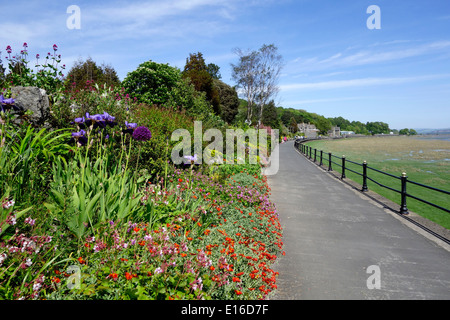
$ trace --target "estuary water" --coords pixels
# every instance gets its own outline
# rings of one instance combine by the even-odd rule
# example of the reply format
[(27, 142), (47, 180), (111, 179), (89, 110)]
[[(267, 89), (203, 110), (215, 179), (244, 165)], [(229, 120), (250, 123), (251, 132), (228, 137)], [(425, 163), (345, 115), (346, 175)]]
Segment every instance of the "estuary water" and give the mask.
[(450, 141), (450, 135), (446, 134), (441, 134), (443, 135), (423, 135), (417, 136), (418, 139), (433, 140), (439, 140)]

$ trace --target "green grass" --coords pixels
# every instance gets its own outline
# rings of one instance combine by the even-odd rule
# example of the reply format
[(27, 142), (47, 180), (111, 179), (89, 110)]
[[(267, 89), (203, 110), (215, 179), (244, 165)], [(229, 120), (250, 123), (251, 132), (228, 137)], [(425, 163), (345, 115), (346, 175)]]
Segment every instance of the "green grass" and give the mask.
[[(443, 190), (450, 191), (450, 147), (450, 141), (420, 139), (412, 137), (370, 137), (366, 138), (359, 138), (336, 140), (309, 141), (307, 145), (317, 149), (317, 162), (319, 162), (320, 150), (323, 150), (323, 166), (328, 167), (328, 152), (340, 158), (344, 155), (346, 159), (361, 164), (366, 160), (369, 167), (400, 177), (404, 171), (409, 180)], [(450, 214), (442, 210), (408, 197), (407, 202), (408, 209), (450, 230)], [(445, 208), (450, 209), (450, 199), (448, 195), (408, 183), (407, 188), (407, 193)], [(401, 180), (396, 178), (368, 169), (368, 176), (378, 182), (397, 190), (401, 190)], [(401, 201), (400, 194), (380, 186), (367, 179), (367, 184), (369, 189), (394, 202), (400, 206)], [(346, 169), (346, 177), (362, 185), (362, 177)], [(346, 162), (346, 168), (362, 173), (362, 166)], [(332, 170), (342, 173), (341, 166), (332, 163)], [(341, 159), (332, 156), (332, 161), (341, 164)]]

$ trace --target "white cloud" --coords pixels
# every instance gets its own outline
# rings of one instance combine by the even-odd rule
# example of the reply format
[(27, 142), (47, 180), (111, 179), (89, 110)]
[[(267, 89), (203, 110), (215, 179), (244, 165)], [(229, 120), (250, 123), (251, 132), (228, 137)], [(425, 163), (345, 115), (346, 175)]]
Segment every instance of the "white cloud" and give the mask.
[(450, 77), (450, 74), (441, 74), (437, 75), (431, 75), (408, 77), (398, 77), (376, 78), (365, 78), (345, 80), (329, 81), (322, 82), (304, 83), (296, 83), (280, 85), (280, 91), (303, 90), (322, 90), (343, 88), (352, 87), (377, 86), (382, 85), (393, 85), (413, 82), (433, 80), (443, 78)]
[[(347, 67), (368, 65), (399, 60), (409, 58), (421, 56), (434, 53), (441, 51), (445, 52), (450, 46), (450, 41), (444, 40), (425, 44), (418, 46), (410, 47), (387, 51), (363, 50), (351, 54), (337, 53), (325, 58), (314, 57), (306, 58), (299, 57), (295, 59), (290, 63), (296, 70), (300, 69), (304, 71), (321, 70), (337, 67)], [(389, 44), (407, 43), (409, 41), (393, 41)]]

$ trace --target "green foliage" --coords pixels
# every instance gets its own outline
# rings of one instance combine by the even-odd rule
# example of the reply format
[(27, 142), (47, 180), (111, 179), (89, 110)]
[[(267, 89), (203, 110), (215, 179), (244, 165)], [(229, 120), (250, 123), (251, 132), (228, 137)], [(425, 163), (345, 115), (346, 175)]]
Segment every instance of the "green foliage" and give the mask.
[[(11, 53), (7, 53), (10, 55), (7, 58), (9, 65), (9, 72), (6, 76), (6, 84), (12, 86), (35, 86), (45, 90), (51, 99), (52, 97), (57, 100), (58, 92), (62, 86), (62, 81), (63, 75), (62, 70), (64, 70), (66, 66), (60, 66), (61, 56), (56, 53), (58, 48), (55, 44), (53, 47), (53, 54), (49, 52), (42, 63), (40, 61), (39, 55), (36, 56), (35, 70), (31, 67), (28, 66), (28, 45), (24, 43), (20, 54), (16, 54), (11, 57)], [(9, 45), (9, 50), (12, 50)]]
[(389, 126), (388, 124), (383, 122), (378, 121), (376, 122), (367, 122), (366, 125), (367, 130), (373, 135), (376, 134), (389, 134), (390, 131)]
[(51, 106), (51, 117), (50, 121), (53, 126), (59, 128), (66, 128), (69, 123), (73, 122), (74, 116), (83, 117), (86, 113), (95, 114), (106, 112), (115, 116), (117, 123), (123, 124), (125, 120), (130, 121), (130, 109), (137, 105), (135, 99), (131, 99), (128, 94), (125, 93), (123, 88), (117, 88), (107, 87), (106, 84), (99, 85), (88, 80), (83, 89), (79, 90), (70, 89), (65, 91), (65, 98), (59, 100)]
[(73, 90), (80, 90), (84, 89), (86, 82), (88, 81), (92, 84), (96, 83), (101, 87), (116, 87), (120, 85), (120, 81), (118, 76), (115, 70), (109, 65), (103, 64), (99, 66), (89, 57), (86, 61), (78, 60), (70, 70), (67, 75), (65, 81), (66, 88), (70, 86)]
[(43, 129), (38, 131), (30, 126), (15, 125), (14, 118), (11, 114), (0, 113), (1, 130), (0, 135), (0, 194), (4, 194), (7, 189), (11, 189), (9, 193), (12, 198), (19, 204), (30, 202), (36, 202), (36, 197), (41, 192), (47, 188), (49, 177), (48, 167), (50, 163), (58, 159), (63, 159), (68, 153), (71, 147), (65, 143), (71, 135), (65, 130), (58, 130), (50, 131)]
[[(212, 109), (205, 92), (196, 91), (189, 78), (183, 79), (178, 69), (147, 63), (158, 71), (140, 70), (136, 74), (129, 74), (129, 84), (136, 85), (136, 91), (101, 85), (92, 77), (83, 88), (68, 85), (64, 93), (58, 83), (51, 106), (53, 130), (37, 129), (27, 125), (16, 125), (14, 115), (1, 113), (0, 125), (0, 299), (105, 299), (264, 299), (275, 287), (276, 274), (270, 267), (281, 248), (281, 229), (268, 196), (268, 187), (258, 165), (192, 166), (186, 170), (179, 170), (171, 166), (168, 160), (173, 143), (169, 139), (174, 130), (184, 128), (193, 134), (193, 119), (202, 121), (204, 130), (211, 128), (227, 129), (227, 125)], [(153, 134), (149, 141), (135, 141), (123, 130), (124, 120), (148, 127)], [(90, 112), (89, 121), (78, 119), (71, 124), (79, 130), (68, 143), (71, 134), (67, 124)], [(73, 268), (80, 271), (79, 286), (69, 287)], [(115, 117), (118, 129), (109, 115), (106, 126), (99, 117), (105, 112)], [(15, 66), (20, 81), (26, 81), (21, 64)], [(55, 45), (53, 54), (55, 65), (59, 63)], [(166, 96), (158, 104), (151, 99), (160, 99), (159, 93)], [(50, 78), (55, 76), (50, 72), (41, 76)], [(86, 135), (87, 141), (82, 140), (77, 134)], [(163, 83), (174, 84), (164, 88)], [(149, 78), (139, 76), (140, 71)]]
[(189, 78), (194, 87), (196, 91), (205, 92), (207, 101), (211, 103), (214, 112), (219, 115), (221, 114), (220, 106), (221, 100), (217, 89), (213, 80), (213, 76), (209, 72), (203, 56), (200, 52), (196, 54), (190, 54), (188, 59), (186, 59), (186, 64), (182, 73), (182, 78)]
[(151, 105), (166, 105), (169, 100), (173, 97), (173, 90), (179, 86), (180, 86), (181, 75), (179, 70), (166, 64), (162, 64), (151, 61), (147, 61), (139, 65), (139, 66), (136, 70), (129, 73), (128, 74), (122, 83), (122, 85), (127, 93), (134, 97), (137, 97), (138, 101)]
[(211, 75), (213, 79), (219, 80), (221, 79), (221, 75), (219, 69), (220, 71), (220, 67), (213, 63), (209, 63), (207, 66), (207, 70), (210, 75)]
[(221, 118), (228, 123), (232, 123), (234, 120), (238, 112), (239, 102), (238, 94), (234, 88), (221, 81), (217, 79), (213, 79), (214, 85), (217, 89), (220, 100)]
[(206, 99), (205, 93), (196, 91), (194, 87), (188, 79), (182, 79), (180, 69), (172, 67), (167, 64), (162, 64), (151, 61), (147, 61), (139, 65), (137, 69), (129, 73), (122, 83), (126, 93), (139, 101), (148, 105), (156, 105), (176, 110), (184, 111), (189, 115), (195, 116), (197, 119), (201, 120), (208, 117), (212, 111), (210, 106)]
[(402, 135), (417, 135), (417, 132), (413, 129), (404, 128), (404, 129), (399, 130), (399, 134)]
[(273, 100), (272, 100), (265, 106), (263, 111), (262, 118), (262, 123), (267, 126), (269, 126), (274, 129), (278, 129), (280, 126), (279, 120), (278, 118), (277, 109)]
[(254, 187), (258, 190), (262, 190), (260, 191), (264, 192), (268, 191), (265, 188), (264, 184), (260, 179), (245, 172), (240, 172), (238, 173), (233, 175), (229, 177), (226, 181), (227, 184), (237, 187), (237, 186), (246, 187)]
[[(128, 160), (122, 163), (122, 159), (128, 159), (131, 148), (132, 138), (129, 139), (129, 145), (123, 140), (121, 147), (121, 154), (113, 155), (111, 147), (106, 154), (103, 150), (102, 140), (96, 144), (97, 156), (94, 162), (88, 156), (90, 143), (94, 138), (88, 134), (89, 140), (85, 149), (78, 149), (76, 155), (67, 163), (60, 161), (56, 161), (53, 166), (53, 178), (50, 188), (48, 201), (44, 204), (54, 218), (65, 226), (80, 240), (88, 228), (93, 228), (100, 223), (111, 220), (120, 220), (137, 215), (142, 208), (138, 203), (141, 195), (138, 189), (140, 184), (145, 180), (146, 176), (139, 178), (128, 166)], [(125, 147), (128, 147), (128, 154), (125, 154)]]

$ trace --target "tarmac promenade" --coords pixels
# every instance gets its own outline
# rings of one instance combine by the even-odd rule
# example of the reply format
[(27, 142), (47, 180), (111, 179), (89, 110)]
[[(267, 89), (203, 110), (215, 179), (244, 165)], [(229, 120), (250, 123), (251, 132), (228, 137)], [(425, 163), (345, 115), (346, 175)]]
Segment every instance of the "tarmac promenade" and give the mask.
[(274, 175), (268, 176), (268, 182), (271, 189), (271, 200), (275, 202), (281, 223), (284, 229), (284, 248), (286, 255), (280, 257), (274, 267), (280, 274), (277, 282), (278, 288), (271, 300), (364, 300), (368, 299), (385, 300), (437, 300), (450, 299), (450, 246), (415, 227), (407, 221), (319, 168), (294, 149), (294, 142), (290, 141), (279, 146), (280, 164), (278, 172)]

